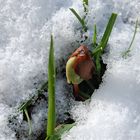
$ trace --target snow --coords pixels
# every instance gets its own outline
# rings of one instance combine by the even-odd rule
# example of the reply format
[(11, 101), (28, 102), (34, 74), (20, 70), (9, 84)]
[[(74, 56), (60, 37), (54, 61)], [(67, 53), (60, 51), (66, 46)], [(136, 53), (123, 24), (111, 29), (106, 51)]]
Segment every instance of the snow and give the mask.
[[(92, 96), (91, 101), (87, 101), (86, 103), (79, 103), (79, 105), (75, 105), (71, 111), (71, 112), (76, 120), (77, 125), (74, 127), (67, 133), (62, 136), (63, 140), (98, 140), (136, 140), (140, 139), (139, 129), (140, 127), (140, 111), (139, 107), (140, 103), (140, 89), (139, 85), (140, 65), (139, 59), (140, 59), (139, 53), (140, 49), (139, 40), (140, 36), (140, 32), (137, 33), (135, 41), (133, 45), (133, 49), (131, 53), (131, 56), (126, 59), (121, 58), (122, 52), (129, 46), (134, 30), (134, 23), (138, 16), (139, 10), (136, 8), (140, 7), (139, 2), (135, 1), (123, 3), (124, 2), (109, 2), (98, 1), (94, 6), (99, 5), (97, 8), (92, 10), (93, 14), (97, 14), (95, 19), (97, 23), (99, 23), (101, 28), (103, 26), (101, 21), (105, 19), (104, 15), (108, 15), (112, 10), (117, 12), (119, 15), (117, 21), (116, 26), (113, 32), (109, 41), (109, 53), (104, 54), (103, 60), (107, 65), (107, 70), (104, 75), (102, 84), (101, 84), (99, 89), (94, 92)], [(123, 7), (125, 3), (129, 4), (127, 6)], [(91, 20), (93, 15), (90, 15)], [(131, 12), (132, 15), (128, 16)], [(135, 5), (135, 8), (131, 8)], [(128, 20), (125, 23), (124, 20)], [(128, 6), (130, 9), (127, 9)], [(100, 17), (97, 16), (99, 14)], [(123, 12), (128, 11), (125, 13)]]
[[(62, 136), (62, 140), (136, 140), (140, 139), (139, 128), (140, 130), (140, 85), (140, 54), (139, 56), (140, 48), (139, 42), (140, 34), (140, 30), (138, 30), (131, 54), (131, 56), (126, 59), (121, 58), (121, 54), (128, 46), (131, 40), (134, 30), (134, 24), (140, 13), (140, 1), (136, 0), (132, 1), (128, 0), (123, 1), (109, 0), (89, 0), (89, 12), (87, 20), (89, 30), (89, 34), (93, 32), (93, 25), (96, 21), (98, 33), (98, 39), (102, 35), (108, 18), (112, 12), (118, 13), (118, 18), (110, 38), (107, 53), (104, 53), (103, 60), (107, 65), (107, 71), (106, 71), (99, 89), (94, 92), (91, 100), (84, 102), (73, 102), (70, 95), (71, 89), (66, 83), (66, 79), (62, 76), (61, 71), (62, 67), (70, 53), (78, 46), (77, 40), (80, 40), (79, 22), (77, 20), (70, 11), (69, 8), (72, 7), (76, 9), (82, 16), (83, 12), (81, 0), (53, 0), (55, 1), (49, 0), (30, 0), (26, 1), (22, 0), (0, 0), (0, 127), (3, 128), (0, 132), (0, 140), (16, 140), (14, 128), (20, 134), (19, 139), (28, 139), (28, 124), (23, 119), (21, 113), (9, 126), (9, 117), (14, 114), (17, 107), (26, 99), (35, 94), (36, 89), (47, 79), (48, 51), (49, 50), (50, 34), (53, 33), (55, 42), (55, 56), (57, 61), (58, 73), (56, 89), (58, 120), (62, 121), (66, 116), (63, 114), (69, 110), (71, 114), (76, 121), (76, 126)], [(44, 122), (46, 119), (47, 103), (43, 98), (43, 100), (35, 104), (35, 107), (32, 111), (33, 139), (36, 139), (44, 129)], [(44, 94), (47, 99), (47, 93), (44, 93)], [(87, 44), (91, 44), (89, 39)]]
[(2, 128), (0, 134), (0, 140), (8, 140), (6, 139), (11, 140), (15, 140), (15, 133), (11, 131), (9, 127), (7, 126), (8, 124), (8, 114), (12, 112), (11, 108), (10, 110), (9, 107), (0, 103), (0, 113), (1, 111), (0, 118), (0, 127)]

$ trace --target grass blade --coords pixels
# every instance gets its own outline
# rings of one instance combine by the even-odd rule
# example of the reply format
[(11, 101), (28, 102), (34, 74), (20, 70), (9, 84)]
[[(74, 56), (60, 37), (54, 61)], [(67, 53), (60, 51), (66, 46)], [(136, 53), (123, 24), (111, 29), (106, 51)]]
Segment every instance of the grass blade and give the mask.
[(132, 45), (134, 41), (137, 31), (138, 25), (138, 20), (137, 18), (135, 26), (135, 30), (130, 44), (128, 48), (124, 53), (123, 51), (122, 57), (125, 58), (127, 57), (132, 48)]
[(93, 47), (95, 47), (97, 43), (97, 30), (96, 25), (95, 23), (94, 28), (93, 41)]
[(22, 110), (24, 111), (28, 122), (29, 130), (29, 135), (31, 135), (32, 131), (32, 127), (30, 117), (29, 117), (27, 109)]
[(69, 131), (74, 125), (75, 127), (75, 123), (71, 123), (73, 124), (66, 124), (58, 125), (60, 126), (56, 127), (55, 132), (56, 137), (57, 135), (57, 138), (61, 138), (61, 136), (64, 132)]
[(98, 53), (104, 52), (102, 51), (104, 50), (106, 46), (111, 33), (115, 22), (117, 17), (117, 14), (116, 13), (112, 13), (112, 14), (107, 25), (106, 29), (100, 42), (98, 47), (93, 51), (93, 55), (94, 54), (97, 52), (96, 49), (100, 49), (100, 51)]
[(73, 8), (70, 8), (71, 12), (75, 15), (83, 27), (85, 25), (84, 21), (79, 15)]
[[(88, 0), (83, 0), (83, 3), (84, 11), (87, 15), (88, 9)], [(86, 16), (86, 14), (84, 18), (85, 20)]]
[(103, 36), (101, 40), (100, 47), (102, 47), (104, 49), (106, 46), (111, 33), (115, 22), (117, 17), (117, 14), (113, 13), (112, 14), (110, 18), (105, 31)]
[[(92, 54), (95, 58), (96, 68), (96, 70), (99, 76), (100, 76), (101, 66), (101, 61), (100, 63), (101, 57), (101, 56), (104, 50), (107, 45), (107, 43), (109, 39), (111, 33), (115, 22), (117, 17), (117, 14), (113, 13), (112, 13), (111, 17), (110, 17), (104, 33), (102, 38), (98, 46), (94, 49)], [(96, 32), (96, 28), (95, 26), (93, 40), (93, 45), (96, 41), (96, 35), (97, 37)]]
[(129, 47), (128, 49), (129, 51), (132, 47), (132, 45), (134, 41), (137, 31), (138, 23), (138, 19), (136, 22), (134, 34)]
[(81, 18), (77, 12), (72, 8), (70, 8), (71, 11), (76, 17), (82, 26), (83, 30), (86, 31), (87, 29), (86, 25), (85, 27), (85, 22), (83, 18)]
[(69, 131), (74, 125), (75, 127), (75, 123), (71, 124), (64, 124), (57, 126), (55, 130), (55, 134), (45, 139), (48, 140), (61, 140), (61, 137), (64, 132)]
[(100, 76), (101, 68), (100, 58), (100, 54), (99, 52), (96, 56), (96, 62), (95, 60), (96, 66), (96, 70), (98, 75)]
[(51, 35), (50, 49), (49, 54), (48, 72), (48, 115), (47, 130), (47, 137), (49, 137), (53, 135), (54, 133), (56, 121), (55, 118), (56, 113), (55, 115), (55, 66), (54, 53), (53, 40), (53, 36)]
[(88, 0), (83, 0), (83, 4), (84, 2), (88, 7)]

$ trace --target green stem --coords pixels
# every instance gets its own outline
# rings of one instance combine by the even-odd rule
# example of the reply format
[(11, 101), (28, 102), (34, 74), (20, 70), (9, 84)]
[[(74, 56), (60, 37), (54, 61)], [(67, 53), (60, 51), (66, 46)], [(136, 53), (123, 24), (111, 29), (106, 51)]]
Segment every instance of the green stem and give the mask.
[(28, 113), (27, 109), (22, 110), (24, 111), (28, 122), (29, 128), (29, 135), (31, 135), (32, 131), (31, 123)]
[(96, 57), (96, 62), (95, 60), (96, 64), (96, 70), (99, 77), (100, 77), (101, 72), (100, 74), (101, 70), (101, 66), (100, 59), (100, 53), (98, 53)]
[[(83, 3), (84, 11), (87, 15), (88, 10), (88, 6), (87, 8), (88, 4), (88, 0), (83, 0)], [(86, 16), (85, 15), (85, 17), (86, 17)]]
[(134, 41), (137, 31), (138, 25), (138, 19), (137, 19), (135, 27), (135, 29), (132, 40), (131, 41), (130, 45), (128, 49), (129, 50), (133, 49), (132, 48), (132, 45)]
[(70, 8), (71, 11), (76, 17), (80, 23), (82, 27), (85, 32), (87, 31), (87, 28), (83, 17), (82, 19), (77, 12), (72, 8)]
[(48, 115), (47, 130), (47, 137), (51, 137), (54, 133), (56, 121), (55, 118), (56, 113), (55, 115), (55, 64), (54, 55), (53, 40), (53, 36), (51, 35), (50, 49), (49, 56), (48, 72)]
[(135, 30), (130, 44), (128, 48), (125, 52), (122, 53), (122, 57), (125, 58), (127, 57), (132, 49), (132, 46), (137, 32), (138, 24), (138, 18), (135, 25)]
[(83, 0), (83, 4), (84, 2), (88, 7), (88, 0)]
[[(100, 60), (102, 54), (107, 45), (107, 43), (109, 39), (111, 33), (115, 22), (117, 17), (117, 14), (113, 13), (112, 14), (110, 17), (104, 33), (102, 38), (98, 46), (93, 50), (92, 54), (95, 58), (96, 66), (96, 70), (99, 76), (100, 76), (101, 67)], [(96, 35), (96, 27), (95, 25), (93, 40), (93, 45), (96, 41), (96, 37), (95, 39)]]
[[(101, 56), (103, 51), (107, 45), (108, 40), (110, 36), (112, 30), (117, 17), (117, 14), (113, 13), (112, 14), (110, 18), (106, 27), (106, 29), (100, 42), (98, 46), (93, 52), (93, 54), (97, 52), (97, 54), (98, 52)], [(98, 51), (99, 50), (101, 51)]]
[(96, 25), (95, 23), (94, 28), (93, 41), (93, 47), (95, 47), (97, 42), (97, 30)]
[(102, 47), (98, 47), (95, 49), (94, 50), (92, 53), (93, 56), (99, 52), (103, 51), (103, 48)]

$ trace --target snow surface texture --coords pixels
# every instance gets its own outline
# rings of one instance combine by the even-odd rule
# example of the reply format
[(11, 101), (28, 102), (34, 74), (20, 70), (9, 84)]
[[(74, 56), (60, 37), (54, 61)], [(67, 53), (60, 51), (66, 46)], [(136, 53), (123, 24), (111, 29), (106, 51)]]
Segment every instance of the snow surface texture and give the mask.
[(106, 0), (108, 1), (99, 0), (101, 1), (94, 1), (90, 0), (90, 9), (91, 13), (89, 16), (89, 25), (92, 30), (92, 19), (94, 23), (93, 15), (95, 15), (95, 19), (100, 29), (106, 20), (105, 18), (113, 11), (118, 13), (118, 17), (115, 29), (114, 29), (109, 42), (109, 53), (105, 54), (103, 57), (104, 62), (107, 64), (107, 70), (103, 78), (103, 82), (100, 87), (93, 95), (90, 101), (84, 103), (80, 103), (72, 108), (72, 113), (74, 118), (76, 119), (77, 125), (74, 127), (67, 133), (63, 136), (63, 140), (140, 140), (140, 135), (139, 131), (140, 127), (140, 79), (140, 54), (140, 43), (139, 45), (140, 32), (137, 33), (136, 39), (133, 45), (133, 50), (130, 57), (126, 59), (122, 59), (121, 54), (128, 46), (132, 37), (134, 30), (134, 25), (130, 23), (134, 23), (140, 14), (140, 1), (112, 1)]
[[(0, 0), (0, 127), (3, 128), (0, 132), (0, 140), (16, 140), (15, 132), (8, 127), (8, 118), (20, 103), (35, 93), (36, 89), (47, 79), (47, 65), (50, 37), (50, 33), (54, 33), (55, 47), (55, 54), (57, 61), (57, 66), (61, 64), (61, 59), (66, 59), (67, 57), (77, 46), (75, 42), (80, 39), (80, 34), (76, 29), (80, 28), (77, 19), (73, 16), (68, 7), (74, 7), (81, 15), (83, 10), (81, 0), (47, 0), (30, 0), (26, 1), (22, 0)], [(88, 21), (89, 33), (92, 33), (94, 23), (97, 23), (98, 32), (100, 37), (108, 20), (108, 18), (112, 12), (117, 12), (118, 16), (116, 24), (109, 41), (108, 53), (103, 56), (103, 60), (107, 65), (107, 70), (103, 78), (103, 82), (98, 90), (93, 95), (90, 101), (83, 103), (76, 103), (76, 105), (72, 107), (71, 113), (78, 124), (67, 133), (62, 136), (62, 140), (139, 140), (140, 136), (139, 132), (140, 126), (140, 74), (140, 47), (139, 43), (140, 33), (138, 31), (131, 55), (127, 60), (121, 58), (121, 53), (128, 47), (134, 31), (134, 23), (140, 14), (140, 1), (136, 0), (132, 1), (128, 0), (124, 1), (120, 0), (89, 0), (89, 10)], [(57, 84), (57, 88), (56, 92), (58, 109), (58, 114), (62, 114), (67, 110), (69, 101), (66, 96), (68, 91), (65, 87), (65, 82), (60, 75)], [(47, 107), (42, 103), (38, 103), (37, 107), (33, 111), (33, 133), (39, 134), (46, 116)], [(22, 117), (19, 116), (18, 122), (19, 124), (19, 132), (23, 130), (28, 130), (27, 122), (22, 124), (22, 129), (20, 128)], [(20, 139), (28, 139), (25, 133), (22, 137), (20, 135)], [(34, 136), (33, 139), (38, 136)]]

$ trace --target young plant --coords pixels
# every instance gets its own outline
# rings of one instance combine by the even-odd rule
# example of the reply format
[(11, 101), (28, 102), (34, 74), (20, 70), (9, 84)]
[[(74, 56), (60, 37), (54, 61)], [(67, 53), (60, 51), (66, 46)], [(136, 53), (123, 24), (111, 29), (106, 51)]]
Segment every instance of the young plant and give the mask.
[(138, 24), (138, 20), (137, 18), (135, 26), (135, 30), (130, 44), (127, 50), (122, 53), (122, 57), (125, 58), (127, 58), (128, 57), (130, 52), (132, 49), (133, 43), (137, 32)]
[[(99, 75), (100, 75), (101, 69), (101, 62), (100, 64), (101, 60), (100, 61), (101, 57), (101, 54), (102, 56), (103, 52), (105, 49), (107, 45), (107, 43), (109, 39), (111, 33), (115, 22), (117, 17), (117, 14), (116, 13), (112, 13), (112, 14), (109, 20), (104, 33), (102, 38), (100, 42), (95, 49), (94, 48), (92, 54), (95, 59), (96, 66), (96, 70)], [(97, 33), (96, 30), (96, 25), (94, 28), (93, 46), (95, 46)]]
[(56, 127), (56, 120), (55, 116), (56, 118), (55, 107), (55, 80), (56, 75), (55, 66), (54, 49), (53, 40), (53, 36), (51, 35), (50, 49), (49, 56), (48, 73), (48, 112), (47, 125), (46, 132), (47, 136), (45, 140), (61, 140), (61, 136), (64, 132), (69, 130), (76, 124), (72, 123), (74, 124), (63, 124)]
[[(83, 0), (83, 3), (84, 11), (87, 15), (88, 9), (88, 0)], [(85, 15), (85, 17), (86, 17), (86, 16)]]
[(94, 26), (94, 32), (92, 41), (93, 43), (93, 49), (96, 47), (97, 43), (97, 32), (96, 23)]
[(67, 81), (70, 85), (71, 82), (73, 85), (74, 90), (74, 94), (75, 98), (79, 99), (79, 86), (78, 86), (83, 80), (87, 81), (93, 78), (92, 77), (92, 76), (95, 70), (95, 66), (92, 60), (91, 56), (87, 47), (83, 45), (81, 45), (77, 50), (73, 52), (71, 56), (69, 58), (66, 64), (66, 73)]
[(88, 6), (88, 0), (83, 0), (83, 4), (84, 4)]
[(55, 69), (55, 64), (54, 51), (53, 40), (53, 36), (51, 35), (50, 49), (49, 54), (48, 72), (48, 113), (47, 124), (47, 128), (46, 130), (47, 136), (46, 140), (47, 140), (53, 136), (54, 134), (56, 122), (56, 118), (54, 117), (56, 117), (55, 108), (55, 78), (56, 74)]
[(88, 29), (86, 25), (85, 19), (87, 15), (88, 11), (88, 0), (83, 0), (83, 4), (84, 12), (85, 13), (83, 17), (82, 17), (77, 13), (75, 9), (71, 8), (70, 9), (72, 13), (73, 13), (80, 23), (82, 27), (82, 32), (87, 32), (87, 28)]
[(24, 111), (27, 118), (29, 129), (29, 135), (31, 135), (32, 131), (32, 127), (30, 117), (29, 117), (27, 109), (22, 110)]
[(53, 135), (48, 139), (46, 140), (61, 140), (61, 137), (64, 132), (69, 131), (74, 125), (75, 127), (75, 123), (71, 124), (64, 124), (60, 125), (55, 128), (55, 132), (54, 135)]
[(72, 8), (70, 8), (71, 11), (76, 17), (80, 23), (84, 32), (88, 31), (87, 30), (87, 28), (84, 18), (83, 18)]

